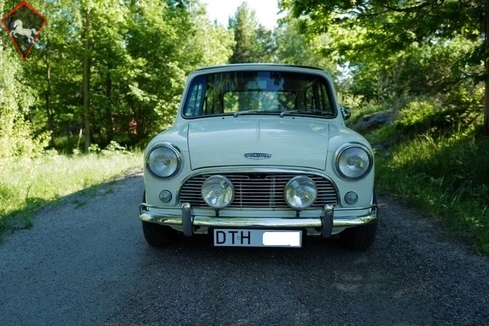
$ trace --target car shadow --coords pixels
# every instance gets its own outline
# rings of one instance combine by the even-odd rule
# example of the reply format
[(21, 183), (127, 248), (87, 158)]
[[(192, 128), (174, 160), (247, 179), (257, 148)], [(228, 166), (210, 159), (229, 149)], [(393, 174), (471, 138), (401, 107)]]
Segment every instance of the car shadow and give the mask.
[(266, 247), (214, 247), (212, 244), (212, 238), (207, 235), (196, 235), (190, 238), (179, 234), (175, 242), (163, 248), (153, 248), (148, 246), (144, 253), (146, 258), (160, 262), (165, 265), (172, 264), (186, 266), (188, 261), (193, 261), (196, 265), (205, 264), (216, 267), (228, 264), (245, 267), (249, 264), (253, 265), (268, 266), (274, 268), (288, 266), (314, 264), (320, 262), (329, 261), (329, 265), (333, 261), (337, 261), (345, 259), (349, 261), (367, 255), (371, 249), (364, 251), (356, 251), (347, 249), (341, 246), (337, 238), (324, 239), (320, 237), (304, 237), (302, 248)]

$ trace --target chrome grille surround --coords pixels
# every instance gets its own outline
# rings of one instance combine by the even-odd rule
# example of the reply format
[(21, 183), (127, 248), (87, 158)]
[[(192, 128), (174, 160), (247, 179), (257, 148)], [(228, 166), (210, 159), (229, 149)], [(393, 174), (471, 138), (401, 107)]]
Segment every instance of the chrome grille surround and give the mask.
[(332, 182), (323, 176), (308, 173), (286, 172), (253, 172), (239, 173), (233, 172), (231, 173), (206, 173), (193, 176), (185, 181), (179, 191), (179, 204), (188, 203), (193, 207), (208, 207), (202, 198), (201, 193), (201, 187), (203, 183), (208, 177), (218, 174), (226, 177), (233, 183), (235, 190), (235, 196), (233, 202), (226, 208), (235, 208), (239, 209), (252, 208), (261, 208), (278, 209), (289, 208), (284, 198), (284, 190), (289, 180), (298, 175), (305, 175), (312, 179), (316, 184), (318, 191), (318, 195), (316, 201), (307, 209), (314, 209), (323, 208), (325, 204), (334, 205), (338, 204), (338, 198), (336, 189)]

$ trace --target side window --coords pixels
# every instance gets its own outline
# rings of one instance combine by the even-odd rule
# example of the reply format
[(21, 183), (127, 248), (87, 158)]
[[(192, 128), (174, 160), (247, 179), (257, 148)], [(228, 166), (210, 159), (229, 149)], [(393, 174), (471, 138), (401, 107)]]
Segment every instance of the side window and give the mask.
[(324, 84), (320, 84), (319, 87), (319, 93), (320, 100), (322, 104), (322, 109), (327, 112), (332, 113), (333, 113), (333, 111), (329, 96), (325, 85)]
[(214, 85), (209, 83), (204, 78), (200, 80), (194, 80), (191, 85), (184, 104), (183, 113), (184, 117), (194, 117), (206, 115), (221, 114), (223, 113), (222, 96), (222, 92), (219, 91), (219, 88)]
[(314, 88), (312, 85), (311, 87), (307, 88), (305, 92), (304, 103), (303, 107), (301, 109), (315, 110), (316, 108), (316, 100), (314, 94)]
[(200, 115), (202, 111), (202, 104), (204, 87), (202, 83), (198, 83), (193, 85), (191, 89), (188, 97), (186, 103), (184, 111), (184, 115), (190, 117)]
[(332, 113), (332, 106), (329, 98), (327, 89), (325, 84), (313, 84), (311, 87), (307, 88), (304, 94), (304, 102), (303, 109), (314, 110), (320, 110), (326, 112)]

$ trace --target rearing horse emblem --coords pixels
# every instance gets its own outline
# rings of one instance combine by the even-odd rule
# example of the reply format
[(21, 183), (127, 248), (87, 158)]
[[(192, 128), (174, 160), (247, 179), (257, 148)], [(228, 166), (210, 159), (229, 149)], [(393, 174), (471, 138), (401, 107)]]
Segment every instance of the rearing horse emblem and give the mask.
[(1, 19), (1, 22), (7, 31), (18, 52), (25, 61), (29, 53), (34, 46), (40, 34), (46, 23), (46, 18), (44, 17), (25, 0), (22, 0), (17, 6)]
[(29, 43), (33, 43), (34, 41), (34, 37), (40, 32), (33, 28), (25, 28), (23, 27), (23, 23), (20, 19), (16, 19), (13, 25), (14, 29), (10, 31), (10, 35), (16, 37), (17, 39), (17, 35), (22, 35), (27, 37)]

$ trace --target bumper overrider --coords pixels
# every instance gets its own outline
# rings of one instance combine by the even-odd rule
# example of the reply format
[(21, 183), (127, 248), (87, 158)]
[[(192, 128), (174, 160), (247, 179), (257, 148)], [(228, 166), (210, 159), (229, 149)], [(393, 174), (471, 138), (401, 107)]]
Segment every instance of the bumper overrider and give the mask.
[[(194, 233), (194, 229), (202, 227), (213, 228), (246, 228), (269, 229), (316, 229), (320, 230), (320, 235), (325, 238), (331, 237), (333, 233), (333, 227), (340, 228), (355, 227), (375, 222), (377, 219), (377, 204), (355, 208), (342, 208), (331, 205), (325, 205), (322, 210), (320, 216), (313, 218), (308, 217), (304, 218), (256, 217), (245, 218), (231, 217), (224, 217), (193, 215), (191, 204), (187, 203), (181, 204), (181, 214), (176, 215), (155, 213), (150, 210), (161, 208), (161, 207), (141, 203), (139, 207), (139, 217), (142, 221), (181, 228), (185, 236), (191, 237)], [(365, 214), (354, 214), (365, 210), (369, 212)], [(342, 212), (341, 216), (335, 216), (335, 212)]]

